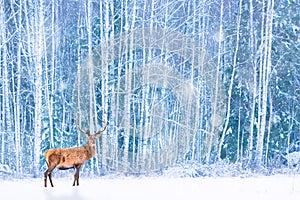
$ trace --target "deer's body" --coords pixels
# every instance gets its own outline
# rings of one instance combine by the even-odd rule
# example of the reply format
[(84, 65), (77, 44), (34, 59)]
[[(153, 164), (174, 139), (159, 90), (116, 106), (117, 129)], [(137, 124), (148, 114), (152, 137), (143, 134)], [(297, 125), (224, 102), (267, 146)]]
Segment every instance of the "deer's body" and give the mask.
[(76, 165), (82, 165), (88, 160), (92, 157), (93, 157), (95, 153), (95, 149), (90, 149), (89, 147), (85, 146), (83, 147), (78, 147), (62, 149), (58, 148), (49, 150), (44, 153), (44, 157), (47, 163), (52, 165), (59, 169), (65, 169), (72, 168)]
[(78, 126), (77, 128), (78, 130), (88, 137), (88, 141), (86, 145), (81, 147), (65, 148), (64, 149), (60, 148), (56, 148), (47, 150), (44, 154), (44, 157), (47, 163), (48, 167), (48, 168), (44, 174), (44, 182), (46, 188), (47, 186), (47, 177), (49, 177), (50, 183), (53, 188), (52, 178), (51, 175), (54, 168), (57, 168), (61, 170), (73, 168), (75, 168), (75, 170), (73, 186), (77, 183), (78, 186), (79, 184), (79, 170), (84, 163), (95, 155), (95, 145), (96, 139), (100, 137), (100, 133), (101, 133), (106, 129), (107, 121), (103, 130), (99, 131), (94, 135), (90, 135), (88, 132), (81, 130)]

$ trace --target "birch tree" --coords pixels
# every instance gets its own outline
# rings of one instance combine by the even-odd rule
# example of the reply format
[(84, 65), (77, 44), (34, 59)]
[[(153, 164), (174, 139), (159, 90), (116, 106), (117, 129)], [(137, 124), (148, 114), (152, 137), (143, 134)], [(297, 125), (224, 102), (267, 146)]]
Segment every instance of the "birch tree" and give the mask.
[(22, 8), (22, 2), (20, 2), (19, 5), (19, 9), (18, 11), (14, 11), (14, 6), (15, 5), (11, 4), (11, 10), (13, 10), (15, 14), (16, 13), (18, 12), (20, 14), (13, 16), (13, 21), (16, 26), (17, 36), (17, 41), (16, 64), (16, 68), (12, 66), (12, 70), (11, 74), (12, 80), (12, 102), (14, 110), (14, 115), (13, 119), (14, 125), (13, 124), (14, 129), (15, 137), (14, 135), (15, 141), (15, 151), (16, 155), (15, 159), (16, 165), (16, 175), (19, 176), (22, 174), (22, 167), (21, 140), (21, 136), (20, 138), (21, 132), (21, 126), (20, 122), (21, 122), (20, 114), (21, 106), (20, 102), (21, 94), (21, 68), (22, 62), (21, 58), (22, 42)]
[(10, 102), (9, 96), (10, 98), (9, 85), (9, 78), (10, 80), (9, 74), (8, 63), (7, 59), (8, 53), (7, 45), (9, 41), (9, 38), (7, 38), (8, 32), (7, 34), (7, 29), (5, 21), (6, 21), (5, 14), (6, 14), (4, 8), (5, 8), (4, 1), (1, 1), (0, 12), (0, 20), (1, 24), (2, 24), (0, 29), (1, 33), (1, 39), (0, 37), (1, 45), (1, 78), (2, 97), (1, 100), (2, 100), (1, 105), (1, 117), (2, 115), (1, 122), (2, 127), (1, 134), (2, 143), (1, 146), (1, 161), (4, 165), (6, 163), (10, 164), (7, 157), (5, 157), (6, 152), (9, 150), (7, 146), (12, 144), (6, 144), (5, 141), (8, 140), (11, 142), (9, 138), (12, 132), (11, 111), (10, 104), (9, 106)]
[(257, 63), (255, 60), (255, 51), (256, 53), (255, 42), (254, 23), (254, 15), (253, 0), (249, 0), (249, 11), (250, 33), (250, 50), (251, 54), (250, 55), (252, 67), (253, 79), (252, 96), (250, 124), (249, 126), (250, 132), (248, 141), (248, 161), (252, 161), (253, 151), (254, 131), (256, 120), (255, 114), (257, 97), (257, 80), (258, 74)]
[[(55, 63), (56, 57), (55, 59), (56, 53), (56, 42), (55, 37), (57, 37), (57, 31), (55, 21), (56, 23), (56, 3), (52, 1), (51, 8), (51, 24), (50, 22), (51, 28), (51, 52), (49, 60), (51, 61), (48, 63), (50, 64), (46, 63), (44, 70), (45, 68), (44, 78), (45, 76), (45, 83), (46, 87), (44, 87), (44, 94), (45, 104), (47, 108), (46, 111), (48, 116), (47, 117), (49, 125), (48, 123), (47, 131), (49, 131), (49, 140), (50, 148), (54, 148), (55, 146), (54, 139), (55, 131), (54, 126), (55, 128), (54, 121), (54, 100), (56, 87), (55, 84), (55, 75), (56, 61)], [(47, 49), (46, 38), (46, 34), (44, 31), (43, 36), (43, 49)], [(48, 60), (47, 57), (47, 52), (42, 52), (45, 56), (46, 60)], [(47, 66), (49, 65), (50, 67)]]
[(42, 109), (43, 83), (42, 77), (43, 67), (43, 62), (44, 48), (43, 50), (44, 44), (44, 36), (43, 38), (44, 32), (44, 1), (40, 1), (38, 5), (33, 5), (36, 9), (36, 13), (38, 17), (34, 21), (33, 26), (34, 24), (35, 36), (33, 42), (34, 47), (34, 52), (36, 55), (36, 59), (34, 60), (35, 66), (35, 77), (34, 106), (35, 104), (34, 119), (34, 176), (37, 177), (39, 173), (40, 168), (41, 146), (41, 139), (42, 117), (42, 113), (43, 107)]
[(266, 32), (262, 32), (262, 39), (263, 43), (261, 48), (263, 49), (260, 55), (262, 60), (261, 63), (261, 80), (260, 84), (261, 92), (260, 96), (261, 100), (261, 109), (259, 114), (260, 116), (260, 120), (258, 125), (260, 126), (258, 132), (257, 141), (256, 164), (261, 167), (263, 163), (263, 155), (264, 143), (265, 133), (267, 122), (266, 124), (267, 118), (267, 107), (268, 99), (269, 83), (272, 64), (271, 59), (272, 37), (273, 16), (274, 0), (268, 0), (266, 10), (266, 19), (263, 18), (263, 20), (266, 20), (265, 27), (261, 28)]
[[(239, 48), (240, 32), (242, 9), (243, 1), (241, 0), (239, 2), (239, 10), (237, 18), (236, 29), (236, 44), (234, 52), (233, 61), (233, 63), (230, 81), (228, 92), (228, 96), (227, 109), (225, 125), (224, 126), (219, 144), (218, 154), (218, 158), (220, 161), (221, 157), (221, 154), (222, 146), (224, 143), (224, 141), (225, 135), (228, 130), (229, 119), (231, 114), (231, 102), (232, 96), (233, 84), (235, 79), (235, 75), (237, 66), (237, 59)], [(221, 24), (220, 26), (220, 39), (218, 40), (221, 40), (222, 26)], [(237, 152), (237, 161), (239, 158), (239, 149)], [(239, 148), (239, 136), (238, 139), (237, 143), (238, 143), (237, 147)], [(220, 53), (220, 49), (219, 51), (218, 62), (221, 62), (219, 61)], [(223, 6), (223, 2), (220, 3), (222, 3), (221, 6)], [(221, 48), (220, 46), (220, 42), (219, 44), (219, 48)], [(221, 10), (221, 14), (223, 13)]]

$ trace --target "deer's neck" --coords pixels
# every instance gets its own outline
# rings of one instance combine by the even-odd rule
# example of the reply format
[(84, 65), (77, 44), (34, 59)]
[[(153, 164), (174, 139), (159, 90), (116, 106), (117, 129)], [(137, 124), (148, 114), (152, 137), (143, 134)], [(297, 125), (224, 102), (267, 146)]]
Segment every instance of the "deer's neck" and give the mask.
[(94, 145), (90, 145), (88, 142), (86, 146), (85, 145), (86, 152), (87, 150), (88, 156), (89, 158), (93, 157), (95, 154), (95, 146)]

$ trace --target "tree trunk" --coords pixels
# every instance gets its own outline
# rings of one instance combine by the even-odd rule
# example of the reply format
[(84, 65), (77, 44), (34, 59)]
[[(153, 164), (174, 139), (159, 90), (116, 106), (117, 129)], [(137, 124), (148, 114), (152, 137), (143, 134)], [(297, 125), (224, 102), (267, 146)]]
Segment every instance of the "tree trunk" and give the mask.
[(42, 60), (44, 53), (43, 37), (44, 31), (43, 33), (44, 19), (44, 4), (43, 0), (41, 0), (38, 8), (36, 8), (38, 11), (38, 19), (35, 20), (36, 39), (34, 42), (34, 49), (36, 54), (35, 67), (35, 92), (34, 96), (35, 110), (34, 115), (35, 113), (34, 126), (34, 176), (38, 178), (39, 172), (39, 168), (41, 153), (41, 139), (42, 117), (42, 93), (43, 89), (42, 78), (42, 73), (43, 69)]
[(252, 97), (251, 112), (250, 123), (249, 127), (250, 131), (248, 142), (248, 165), (250, 164), (253, 158), (253, 151), (254, 129), (256, 122), (256, 116), (255, 118), (256, 111), (257, 89), (257, 79), (258, 75), (257, 64), (255, 60), (255, 56), (254, 55), (256, 51), (255, 44), (254, 21), (253, 23), (254, 10), (253, 5), (253, 0), (249, 0), (250, 8), (250, 18), (249, 23), (250, 21), (250, 49), (251, 55), (250, 55), (253, 72), (253, 78), (252, 93)]
[(271, 70), (272, 63), (271, 62), (271, 52), (272, 42), (273, 10), (274, 4), (273, 0), (268, 0), (267, 4), (266, 17), (266, 21), (265, 26), (267, 27), (263, 27), (261, 28), (265, 28), (265, 36), (261, 38), (263, 39), (265, 38), (263, 45), (263, 50), (261, 54), (261, 59), (263, 60), (262, 71), (262, 80), (261, 87), (262, 85), (261, 102), (261, 111), (260, 115), (261, 117), (260, 126), (257, 138), (256, 163), (257, 167), (262, 167), (263, 161), (263, 157), (264, 139), (266, 127), (267, 115), (268, 89), (269, 82), (269, 78)]
[(215, 128), (215, 120), (214, 116), (216, 116), (217, 110), (218, 99), (219, 87), (219, 69), (221, 66), (221, 61), (223, 45), (223, 16), (224, 2), (225, 1), (221, 0), (220, 5), (220, 14), (218, 42), (218, 55), (216, 72), (215, 79), (215, 93), (214, 98), (212, 104), (213, 109), (212, 120), (211, 126), (212, 126), (211, 130), (208, 137), (209, 137), (208, 149), (206, 159), (207, 164), (210, 160), (210, 155), (214, 145), (213, 142), (214, 132), (216, 131)]

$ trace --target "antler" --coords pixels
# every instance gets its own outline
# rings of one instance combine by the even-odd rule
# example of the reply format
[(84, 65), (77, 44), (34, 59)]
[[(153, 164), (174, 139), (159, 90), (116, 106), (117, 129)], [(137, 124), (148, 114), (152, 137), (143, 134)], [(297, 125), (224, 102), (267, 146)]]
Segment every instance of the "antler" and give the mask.
[(75, 118), (75, 125), (77, 129), (78, 130), (82, 133), (87, 137), (91, 136), (90, 135), (89, 133), (81, 129), (77, 124), (78, 118)]
[(95, 135), (96, 137), (100, 137), (100, 134), (105, 131), (106, 128), (108, 123), (108, 120), (103, 120), (102, 122), (105, 124), (103, 129), (98, 131)]

